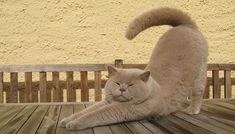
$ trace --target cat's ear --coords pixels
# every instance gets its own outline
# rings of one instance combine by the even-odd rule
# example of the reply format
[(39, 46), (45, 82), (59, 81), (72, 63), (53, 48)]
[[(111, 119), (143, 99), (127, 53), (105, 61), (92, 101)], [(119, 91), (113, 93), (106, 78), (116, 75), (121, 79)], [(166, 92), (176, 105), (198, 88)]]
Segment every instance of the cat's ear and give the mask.
[(113, 67), (115, 66), (109, 65), (107, 67), (108, 73), (108, 77), (112, 76), (113, 75), (114, 75), (117, 71), (118, 73), (117, 68)]
[(150, 76), (150, 71), (145, 71), (145, 72), (141, 74), (138, 76), (141, 80), (145, 82), (148, 81), (148, 80)]

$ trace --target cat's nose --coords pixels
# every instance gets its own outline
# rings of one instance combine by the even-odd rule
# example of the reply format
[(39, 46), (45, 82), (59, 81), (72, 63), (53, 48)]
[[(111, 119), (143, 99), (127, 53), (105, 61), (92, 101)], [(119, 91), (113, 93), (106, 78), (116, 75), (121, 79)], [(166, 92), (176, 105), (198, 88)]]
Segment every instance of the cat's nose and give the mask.
[(120, 88), (121, 93), (122, 92), (125, 92), (126, 90), (122, 88)]

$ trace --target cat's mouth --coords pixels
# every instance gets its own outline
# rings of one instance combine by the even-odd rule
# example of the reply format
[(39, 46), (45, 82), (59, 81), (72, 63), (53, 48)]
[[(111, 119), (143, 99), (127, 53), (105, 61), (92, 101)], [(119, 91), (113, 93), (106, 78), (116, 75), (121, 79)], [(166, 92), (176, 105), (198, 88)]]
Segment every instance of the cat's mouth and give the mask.
[(122, 94), (118, 96), (113, 96), (115, 100), (117, 100), (121, 102), (124, 102), (132, 100), (132, 96), (131, 98), (126, 97)]

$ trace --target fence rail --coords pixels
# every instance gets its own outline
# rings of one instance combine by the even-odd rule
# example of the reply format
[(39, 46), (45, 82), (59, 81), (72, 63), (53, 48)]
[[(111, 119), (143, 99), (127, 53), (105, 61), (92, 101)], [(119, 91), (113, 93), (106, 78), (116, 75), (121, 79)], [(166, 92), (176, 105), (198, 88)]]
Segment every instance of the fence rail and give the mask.
[[(102, 98), (102, 89), (106, 80), (101, 78), (103, 72), (108, 70), (106, 68), (107, 64), (54, 64), (52, 65), (0, 65), (0, 103), (4, 103), (4, 92), (6, 93), (5, 97), (7, 103), (15, 103), (40, 102), (58, 102), (62, 102), (64, 99), (63, 93), (63, 89), (66, 89), (67, 95), (67, 102), (76, 102), (76, 96), (75, 89), (81, 88), (81, 101), (89, 101), (89, 89), (94, 87), (94, 100), (99, 102)], [(212, 86), (212, 98), (221, 98), (221, 85), (224, 85), (224, 98), (232, 98), (232, 85), (235, 85), (235, 79), (231, 77), (231, 71), (235, 71), (235, 64), (208, 64), (208, 71), (212, 71), (212, 77), (208, 77), (207, 82), (204, 98), (209, 98), (210, 90), (210, 86)], [(147, 64), (123, 64), (123, 60), (117, 59), (119, 60), (115, 60), (114, 65), (121, 68), (137, 68), (144, 69)], [(32, 81), (32, 73), (36, 73), (34, 72), (39, 73), (39, 82)], [(10, 73), (10, 82), (4, 82), (4, 73)], [(60, 81), (60, 73), (65, 71), (66, 75), (66, 81)], [(78, 81), (74, 80), (74, 72), (80, 72), (80, 80)], [(88, 72), (94, 72), (94, 81), (88, 80)], [(18, 74), (24, 73), (24, 83), (18, 81)], [(47, 78), (48, 72), (52, 72), (52, 81), (48, 81)], [(224, 77), (220, 79), (219, 74), (222, 70), (224, 73)]]

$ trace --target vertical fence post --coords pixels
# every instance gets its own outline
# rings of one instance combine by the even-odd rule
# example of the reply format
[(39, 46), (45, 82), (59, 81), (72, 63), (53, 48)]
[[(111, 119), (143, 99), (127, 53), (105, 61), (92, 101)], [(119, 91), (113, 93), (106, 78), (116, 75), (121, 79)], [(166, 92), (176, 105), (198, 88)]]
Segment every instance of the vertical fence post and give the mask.
[(3, 83), (3, 72), (0, 72), (0, 103), (3, 103), (3, 90), (4, 92)]
[(87, 71), (82, 71), (80, 72), (81, 76), (81, 100), (82, 102), (87, 101), (89, 101), (89, 96), (88, 81), (88, 75), (87, 77), (88, 73)]
[(46, 77), (46, 72), (40, 72), (40, 85), (39, 83), (40, 91), (40, 102), (49, 102), (47, 101), (48, 95), (47, 93), (46, 80), (47, 82)]
[(123, 68), (123, 60), (121, 59), (116, 59), (114, 64), (115, 66), (115, 67), (119, 68)]
[(231, 70), (224, 70), (224, 98), (231, 98), (232, 94), (231, 85)]
[(10, 88), (10, 95), (9, 100), (10, 98), (9, 102), (12, 103), (17, 103), (18, 101), (18, 73), (16, 72), (11, 72), (10, 75), (10, 79), (11, 83)]
[(24, 98), (24, 102), (32, 102), (32, 72), (25, 72), (25, 87)]
[(212, 77), (213, 91), (213, 98), (220, 98), (220, 94), (221, 94), (220, 90), (219, 75), (219, 70), (212, 70)]
[(66, 75), (67, 87), (67, 101), (70, 102), (75, 102), (76, 100), (75, 95), (76, 97), (76, 93), (74, 88), (73, 87), (73, 72), (71, 71), (67, 72), (66, 71)]
[(95, 95), (95, 101), (101, 101), (102, 97), (101, 84), (101, 71), (95, 71), (94, 74), (94, 81)]
[(206, 99), (208, 99), (210, 94), (210, 84), (209, 86), (208, 81), (205, 88), (205, 89), (203, 98)]
[(63, 92), (61, 88), (60, 90), (59, 83), (59, 72), (52, 72), (52, 76), (53, 90), (52, 88), (53, 92), (53, 102), (63, 102)]

